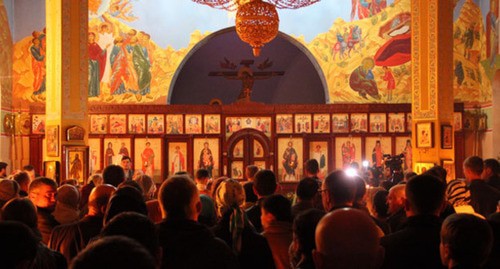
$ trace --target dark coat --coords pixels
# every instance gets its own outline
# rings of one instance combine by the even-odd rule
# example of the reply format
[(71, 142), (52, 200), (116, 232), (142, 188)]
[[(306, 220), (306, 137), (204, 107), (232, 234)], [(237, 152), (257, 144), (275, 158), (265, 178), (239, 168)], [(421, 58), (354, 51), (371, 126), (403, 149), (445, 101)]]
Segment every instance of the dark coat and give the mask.
[(260, 233), (264, 230), (263, 229), (261, 221), (261, 204), (263, 200), (261, 197), (255, 204), (255, 205), (246, 210), (247, 217), (254, 227), (256, 231), (256, 232)]
[(177, 269), (175, 268), (198, 269), (220, 269), (239, 268), (238, 262), (235, 255), (225, 242), (220, 239), (215, 237), (211, 231), (203, 225), (195, 221), (180, 219), (166, 219), (158, 224), (160, 247), (161, 245), (163, 251), (162, 264), (162, 268)]
[(408, 218), (406, 224), (398, 231), (386, 236), (381, 239), (381, 244), (385, 249), (385, 258), (383, 268), (432, 269), (442, 269), (439, 247), (440, 243), (440, 236), (441, 222), (439, 217), (431, 215), (421, 215)]
[(476, 213), (480, 214), (486, 218), (492, 213), (496, 212), (497, 204), (500, 199), (500, 192), (486, 183), (485, 181), (481, 180), (471, 180), (469, 188), (471, 195), (471, 199), (470, 204), (474, 209)]
[(47, 245), (49, 241), (51, 233), (54, 227), (55, 227), (59, 224), (51, 214), (51, 210), (49, 210), (45, 208), (37, 208), (37, 226), (42, 236), (42, 242)]
[(266, 228), (262, 234), (267, 240), (272, 251), (274, 261), (276, 268), (281, 269), (286, 269), (291, 267), (289, 256), (289, 247), (292, 242), (293, 237), (292, 224), (293, 223), (281, 221), (275, 221), (270, 223), (269, 227)]
[(99, 235), (103, 224), (103, 217), (93, 216), (85, 216), (83, 219), (75, 223), (59, 226), (54, 228), (50, 238), (49, 245), (50, 248), (61, 253), (66, 259), (69, 265), (74, 257), (87, 246), (91, 238)]
[[(258, 234), (250, 223), (247, 223), (244, 228), (241, 235), (241, 252), (237, 255), (240, 263), (240, 268), (244, 269), (246, 268), (250, 269), (259, 268), (268, 268), (270, 269), (275, 268), (274, 262), (271, 250), (266, 239), (262, 235)], [(216, 237), (220, 238), (226, 242), (228, 246), (232, 246), (232, 236), (229, 231), (230, 219), (231, 211), (228, 211), (222, 218), (212, 229)]]
[(406, 213), (404, 209), (405, 208), (401, 208), (393, 214), (387, 218), (386, 222), (390, 227), (390, 232), (393, 233), (399, 230), (401, 226), (405, 223), (407, 219), (406, 217)]

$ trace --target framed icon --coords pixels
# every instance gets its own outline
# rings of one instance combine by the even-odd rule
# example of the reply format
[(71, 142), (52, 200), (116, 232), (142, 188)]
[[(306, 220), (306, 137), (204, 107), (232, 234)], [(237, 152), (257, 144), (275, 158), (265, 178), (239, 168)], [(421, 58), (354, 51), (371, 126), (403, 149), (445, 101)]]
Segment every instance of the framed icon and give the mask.
[(109, 116), (109, 133), (112, 134), (125, 134), (127, 129), (126, 120), (126, 114), (113, 114)]
[(453, 132), (452, 125), (444, 124), (442, 125), (441, 126), (441, 148), (444, 149), (452, 149), (453, 147)]
[(349, 114), (345, 113), (341, 114), (332, 114), (332, 132), (335, 133), (348, 133), (349, 131)]
[(128, 126), (128, 133), (133, 134), (144, 134), (146, 131), (146, 124), (145, 115), (141, 114), (131, 114), (127, 117), (129, 117)]
[(434, 134), (433, 130), (434, 124), (431, 122), (424, 122), (422, 123), (417, 123), (416, 126), (417, 131), (416, 129), (417, 148), (432, 148), (433, 146), (433, 138)]
[(311, 125), (311, 115), (309, 114), (296, 114), (295, 117), (295, 133), (311, 133), (312, 128)]
[(88, 177), (88, 152), (89, 148), (84, 146), (64, 146), (64, 152), (65, 156), (64, 160), (65, 164), (65, 175), (64, 180), (73, 179), (77, 181), (78, 183), (83, 185), (86, 181)]
[(386, 131), (386, 114), (384, 113), (371, 113), (370, 116), (370, 132), (373, 133), (385, 133)]
[(55, 125), (48, 125), (46, 129), (46, 148), (47, 156), (55, 157), (59, 156), (59, 126)]
[(276, 133), (281, 134), (289, 134), (293, 133), (293, 115), (291, 114), (277, 114), (276, 117)]
[(314, 114), (313, 119), (313, 132), (316, 133), (329, 133), (330, 131), (330, 115), (328, 114)]

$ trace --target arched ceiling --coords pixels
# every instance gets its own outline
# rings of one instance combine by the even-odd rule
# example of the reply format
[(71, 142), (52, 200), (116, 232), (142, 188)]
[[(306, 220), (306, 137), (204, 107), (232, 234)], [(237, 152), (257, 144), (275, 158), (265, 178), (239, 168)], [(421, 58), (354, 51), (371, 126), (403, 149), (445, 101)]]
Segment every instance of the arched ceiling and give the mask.
[[(283, 71), (284, 75), (255, 80), (251, 97), (251, 101), (269, 104), (323, 104), (328, 103), (328, 96), (324, 76), (314, 58), (304, 46), (285, 34), (281, 33), (271, 42), (263, 46), (260, 57), (254, 57), (250, 46), (240, 40), (236, 33), (235, 28), (231, 27), (212, 34), (196, 45), (181, 64), (172, 81), (168, 100), (169, 104), (208, 104), (211, 100), (216, 98), (221, 100), (223, 104), (229, 104), (235, 102), (242, 88), (242, 81), (234, 78), (230, 79), (220, 76), (209, 76), (209, 72), (237, 72), (241, 65), (241, 60), (255, 60), (250, 67), (254, 72), (267, 71)], [(259, 70), (258, 66), (267, 60), (273, 65), (263, 70)], [(234, 69), (228, 69), (220, 66), (227, 59)]]

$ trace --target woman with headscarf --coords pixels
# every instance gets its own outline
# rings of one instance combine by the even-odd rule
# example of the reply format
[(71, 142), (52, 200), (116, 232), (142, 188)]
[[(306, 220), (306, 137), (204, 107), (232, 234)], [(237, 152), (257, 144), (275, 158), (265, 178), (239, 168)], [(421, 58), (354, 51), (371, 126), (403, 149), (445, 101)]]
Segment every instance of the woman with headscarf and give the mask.
[(216, 204), (217, 214), (220, 220), (212, 229), (215, 235), (226, 242), (233, 250), (237, 254), (241, 268), (275, 268), (274, 262), (270, 248), (265, 238), (256, 232), (254, 228), (249, 221), (242, 207), (245, 200), (245, 195), (242, 185), (237, 181), (233, 179), (226, 179), (219, 184), (214, 197)]

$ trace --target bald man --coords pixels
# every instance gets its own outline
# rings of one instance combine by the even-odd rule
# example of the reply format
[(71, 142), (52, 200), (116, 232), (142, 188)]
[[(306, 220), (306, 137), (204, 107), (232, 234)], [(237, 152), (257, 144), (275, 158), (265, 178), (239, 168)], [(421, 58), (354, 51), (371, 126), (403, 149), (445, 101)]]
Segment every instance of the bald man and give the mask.
[(406, 220), (406, 214), (404, 208), (406, 198), (405, 185), (403, 184), (399, 184), (394, 186), (390, 189), (387, 197), (388, 213), (390, 215), (386, 222), (390, 227), (391, 232), (396, 232)]
[(79, 252), (85, 248), (90, 239), (98, 235), (102, 228), (103, 218), (109, 199), (116, 189), (113, 185), (104, 184), (96, 187), (90, 193), (88, 205), (88, 214), (79, 221), (75, 223), (56, 227), (52, 232), (49, 243), (50, 248), (63, 254), (70, 265), (70, 263), (72, 258), (76, 256)]
[(364, 212), (360, 210), (351, 208), (344, 208), (333, 211), (322, 218), (317, 227), (315, 234), (316, 248), (313, 252), (313, 257), (316, 268), (320, 269), (327, 268), (335, 268), (339, 269), (346, 268), (378, 268), (382, 265), (384, 254), (384, 250), (379, 244), (379, 234), (376, 225), (370, 217)]

